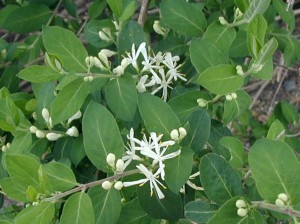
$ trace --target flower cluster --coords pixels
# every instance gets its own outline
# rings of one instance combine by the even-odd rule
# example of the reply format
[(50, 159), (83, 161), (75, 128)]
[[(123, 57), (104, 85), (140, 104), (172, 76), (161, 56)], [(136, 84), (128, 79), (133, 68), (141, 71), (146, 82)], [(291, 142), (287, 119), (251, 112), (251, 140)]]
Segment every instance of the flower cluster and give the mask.
[(144, 176), (146, 177), (136, 181), (126, 182), (123, 183), (123, 186), (126, 187), (139, 184), (142, 185), (149, 181), (152, 196), (154, 188), (157, 194), (159, 199), (164, 198), (164, 195), (159, 187), (159, 185), (164, 188), (165, 188), (163, 184), (158, 180), (159, 176), (160, 176), (162, 180), (165, 180), (165, 166), (164, 161), (173, 158), (177, 156), (181, 153), (181, 149), (174, 152), (168, 153), (167, 152), (168, 147), (175, 144), (175, 142), (171, 140), (167, 141), (162, 141), (163, 134), (159, 135), (152, 131), (149, 138), (145, 135), (143, 135), (143, 139), (141, 140), (134, 137), (134, 130), (132, 129), (127, 137), (129, 141), (128, 145), (126, 148), (126, 154), (121, 158), (125, 162), (124, 167), (125, 168), (133, 161), (145, 161), (145, 157), (150, 162), (148, 169), (144, 164), (140, 164), (136, 166)]
[(241, 217), (243, 217), (247, 216), (248, 212), (248, 208), (247, 208), (248, 206), (246, 202), (242, 199), (240, 199), (236, 201), (236, 208), (238, 209), (237, 211), (237, 215)]
[(277, 200), (276, 198), (275, 204), (277, 207), (282, 208), (282, 209), (286, 207), (289, 201), (289, 199), (288, 195), (284, 193), (280, 193), (279, 195), (278, 193)]

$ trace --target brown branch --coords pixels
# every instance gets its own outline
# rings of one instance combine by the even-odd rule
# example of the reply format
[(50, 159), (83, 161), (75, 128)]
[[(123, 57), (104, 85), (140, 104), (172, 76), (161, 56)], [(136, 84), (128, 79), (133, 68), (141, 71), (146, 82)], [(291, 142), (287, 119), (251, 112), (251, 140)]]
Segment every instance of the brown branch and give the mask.
[(149, 0), (142, 0), (141, 8), (140, 13), (138, 19), (138, 23), (143, 27), (147, 19), (147, 15), (148, 15), (147, 13), (150, 2)]

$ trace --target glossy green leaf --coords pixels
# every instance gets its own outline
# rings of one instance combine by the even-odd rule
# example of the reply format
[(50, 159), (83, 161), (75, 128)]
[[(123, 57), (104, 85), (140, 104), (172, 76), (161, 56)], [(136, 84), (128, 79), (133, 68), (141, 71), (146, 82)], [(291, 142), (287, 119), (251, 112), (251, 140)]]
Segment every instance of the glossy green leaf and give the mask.
[(180, 55), (184, 54), (187, 48), (187, 46), (183, 38), (170, 36), (167, 36), (166, 38), (157, 43), (157, 45), (155, 49), (155, 52), (160, 52), (158, 51), (165, 52), (169, 52), (173, 55)]
[(125, 7), (124, 5), (124, 9), (121, 16), (120, 15), (120, 20), (123, 21), (129, 20), (136, 10), (137, 8), (137, 1), (135, 0), (133, 1), (127, 1), (128, 3)]
[(249, 23), (247, 31), (247, 43), (250, 54), (251, 52), (252, 57), (257, 58), (260, 50), (264, 45), (266, 32), (267, 30), (267, 23), (263, 16), (262, 15), (258, 15)]
[(63, 209), (62, 214), (60, 220), (60, 224), (80, 224), (84, 223), (89, 224), (93, 224), (95, 223), (95, 219), (94, 212), (91, 199), (88, 194), (87, 194), (83, 192), (79, 192), (70, 196), (65, 203)]
[(26, 196), (26, 191), (28, 187), (28, 185), (21, 184), (19, 179), (18, 178), (14, 179), (16, 178), (7, 177), (7, 178), (0, 179), (0, 183), (1, 189), (5, 194), (8, 198), (22, 202), (27, 202), (28, 200)]
[(77, 166), (86, 155), (83, 143), (83, 135), (81, 135), (75, 139), (72, 149), (71, 154), (71, 160), (75, 167)]
[(40, 83), (52, 81), (60, 79), (63, 76), (50, 68), (51, 67), (38, 65), (33, 65), (24, 69), (18, 73), (18, 77), (27, 81), (35, 83)]
[(39, 189), (39, 182), (38, 171), (40, 166), (40, 162), (38, 161), (36, 157), (30, 155), (22, 154), (7, 154), (4, 159), (5, 159), (6, 168), (8, 173), (10, 177), (14, 178), (14, 180), (19, 182), (19, 184), (26, 187), (27, 189), (27, 186), (31, 185), (37, 189)]
[(105, 171), (109, 170), (106, 162), (106, 158), (109, 153), (114, 153), (118, 159), (122, 157), (124, 145), (120, 133), (119, 129), (114, 118), (110, 112), (103, 106), (92, 101), (87, 108), (84, 114), (83, 119), (83, 136), (84, 146), (87, 155), (94, 165), (101, 170)]
[(160, 10), (163, 21), (166, 25), (175, 31), (191, 36), (197, 36), (203, 33), (205, 29), (207, 24), (206, 19), (203, 12), (199, 8), (192, 4), (183, 0), (166, 0), (161, 3)]
[(220, 65), (206, 69), (204, 72), (202, 72), (196, 82), (211, 92), (215, 94), (222, 95), (230, 93), (240, 89), (244, 82), (244, 78), (236, 73), (236, 69), (235, 66), (227, 64), (222, 64), (224, 65)]
[(205, 40), (216, 46), (218, 50), (224, 54), (227, 54), (232, 43), (236, 36), (236, 32), (234, 28), (227, 26), (222, 25), (218, 22), (215, 22), (208, 26), (203, 36), (203, 40)]
[(206, 93), (196, 90), (194, 91), (190, 91), (186, 93), (179, 95), (176, 97), (171, 99), (168, 103), (176, 114), (180, 120), (182, 124), (185, 123), (189, 115), (198, 109), (199, 109), (199, 104), (198, 106), (197, 100), (201, 98), (206, 100), (210, 100), (210, 97)]
[(281, 122), (280, 121), (276, 119), (271, 125), (267, 134), (267, 138), (273, 140), (284, 140), (285, 136), (285, 129)]
[(11, 147), (10, 145), (9, 150), (6, 151), (6, 154), (15, 154), (28, 152), (31, 146), (32, 142), (32, 133), (28, 132), (26, 134), (26, 132), (16, 136), (15, 137), (11, 143)]
[(192, 201), (185, 205), (185, 213), (184, 213), (186, 218), (193, 222), (202, 223), (206, 223), (215, 213), (218, 209), (218, 206), (205, 202), (205, 201), (198, 200), (196, 201)]
[(9, 30), (9, 31), (22, 34), (40, 30), (43, 24), (44, 25), (47, 23), (51, 16), (51, 12), (47, 6), (40, 4), (30, 4), (30, 5), (22, 7), (19, 8), (12, 11), (4, 20), (2, 26), (2, 28)]
[(79, 111), (89, 93), (89, 83), (85, 82), (81, 79), (76, 79), (63, 88), (58, 94), (52, 103), (51, 108), (51, 116), (53, 124), (56, 124), (60, 122), (64, 121), (68, 119), (78, 111)]
[(296, 108), (296, 107), (289, 103), (285, 101), (281, 101), (280, 103), (280, 107), (283, 115), (286, 120), (291, 123), (297, 123), (299, 120), (299, 114)]
[(121, 199), (120, 192), (112, 188), (108, 190), (104, 190), (103, 188), (99, 187), (93, 187), (88, 191), (88, 195), (89, 195), (91, 199), (95, 214), (95, 224), (101, 224), (103, 223), (108, 224), (112, 224), (116, 223), (119, 217), (121, 210)]
[(265, 1), (257, 0), (252, 0), (250, 4), (248, 9), (245, 11), (244, 15), (244, 19), (248, 22), (250, 22), (255, 16), (259, 14), (263, 14), (266, 11), (270, 4), (270, 0), (263, 0)]
[(219, 142), (222, 137), (227, 136), (231, 136), (231, 132), (230, 129), (220, 122), (215, 120), (212, 120), (211, 123), (211, 130), (210, 135), (208, 141), (209, 144), (217, 148), (219, 146)]
[(0, 128), (5, 131), (13, 131), (18, 125), (20, 120), (20, 116), (18, 108), (16, 106), (10, 97), (6, 97), (5, 99), (0, 99), (0, 106), (1, 104), (0, 111)]
[(236, 34), (236, 38), (233, 41), (229, 50), (229, 55), (234, 58), (243, 57), (248, 56), (249, 54), (247, 46), (247, 32), (243, 30), (238, 30)]
[(53, 161), (42, 165), (42, 173), (47, 176), (47, 181), (49, 181), (50, 182), (46, 184), (52, 185), (53, 191), (59, 191), (63, 192), (72, 188), (77, 184), (75, 176), (72, 170), (67, 166), (62, 163), (61, 163)]
[(290, 146), (285, 143), (281, 141), (277, 141), (265, 139), (261, 139), (256, 142), (249, 150), (249, 163), (253, 177), (256, 183), (257, 189), (260, 195), (263, 199), (268, 201), (274, 203), (279, 193), (283, 193), (287, 194), (291, 205), (299, 204), (300, 200), (299, 184), (300, 178), (300, 163), (298, 159)]
[(30, 206), (25, 208), (15, 217), (14, 224), (29, 224), (27, 223), (34, 224), (42, 224), (40, 223), (46, 224), (50, 224), (54, 216), (55, 210), (55, 206), (53, 203), (49, 202), (43, 202), (35, 206)]
[(138, 96), (137, 91), (135, 86), (135, 82), (131, 76), (132, 75), (124, 75), (120, 77), (112, 80), (108, 83), (105, 90), (106, 98), (108, 105), (112, 111), (116, 114), (116, 116), (125, 121), (132, 121), (136, 113), (137, 107), (137, 100)]
[(85, 59), (88, 55), (86, 50), (79, 39), (78, 39), (74, 33), (69, 30), (56, 26), (49, 27), (43, 27), (43, 42), (45, 47), (48, 54), (57, 57), (62, 65), (63, 68), (70, 71), (79, 72), (86, 72), (87, 68), (85, 64)]
[(213, 201), (220, 205), (224, 203), (229, 199), (235, 196), (242, 195), (242, 186), (241, 179), (235, 171), (226, 160), (222, 157), (216, 154), (211, 153), (206, 155), (201, 159), (200, 164), (200, 174), (201, 172), (200, 178), (202, 185), (208, 198)]
[(138, 101), (138, 107), (142, 118), (146, 128), (149, 133), (154, 132), (164, 134), (164, 136), (169, 137), (170, 133), (173, 129), (177, 129), (181, 126), (178, 118), (170, 106), (162, 100), (157, 97), (147, 93), (143, 94), (139, 94)]
[(146, 41), (146, 37), (142, 27), (136, 22), (134, 21), (129, 21), (124, 27), (122, 30), (119, 35), (118, 42), (118, 46), (119, 54), (121, 55), (125, 55), (125, 52), (130, 52), (132, 48), (132, 45), (135, 44), (135, 47), (138, 48), (138, 46), (142, 43)]
[(168, 188), (175, 193), (178, 193), (179, 191), (184, 185), (188, 180), (192, 170), (194, 152), (190, 149), (186, 147), (185, 147), (181, 149), (181, 153), (177, 156), (174, 158), (165, 161), (165, 167), (166, 177), (165, 177)]
[(224, 105), (223, 122), (226, 124), (237, 118), (242, 115), (242, 113), (246, 111), (249, 107), (251, 102), (251, 98), (245, 91), (241, 90), (240, 90), (236, 92), (237, 96), (237, 98), (235, 99), (230, 100), (232, 101), (225, 100)]
[(211, 121), (209, 116), (205, 110), (199, 108), (196, 110), (187, 117), (188, 127), (188, 129), (186, 137), (184, 138), (182, 143), (190, 148), (194, 151), (196, 152), (200, 152), (208, 139), (210, 134), (210, 127)]
[(245, 158), (244, 147), (243, 143), (238, 139), (230, 136), (225, 136), (220, 140), (220, 144), (225, 147), (230, 151), (231, 159), (230, 157), (229, 164), (234, 168), (243, 168)]
[(138, 192), (138, 199), (140, 203), (141, 206), (148, 215), (155, 219), (165, 219), (174, 221), (179, 219), (183, 217), (183, 207), (182, 200), (180, 194), (176, 194), (166, 189), (161, 188), (162, 191), (165, 197), (163, 199), (159, 199), (155, 191), (154, 191), (152, 196), (150, 196), (150, 187), (149, 183), (147, 183), (142, 186), (138, 187), (137, 194)]
[(193, 65), (196, 69), (198, 73), (202, 72), (206, 69), (220, 64), (224, 64), (228, 63), (228, 59), (223, 52), (222, 52), (214, 45), (206, 40), (198, 39), (194, 39), (191, 44), (190, 49), (191, 60)]

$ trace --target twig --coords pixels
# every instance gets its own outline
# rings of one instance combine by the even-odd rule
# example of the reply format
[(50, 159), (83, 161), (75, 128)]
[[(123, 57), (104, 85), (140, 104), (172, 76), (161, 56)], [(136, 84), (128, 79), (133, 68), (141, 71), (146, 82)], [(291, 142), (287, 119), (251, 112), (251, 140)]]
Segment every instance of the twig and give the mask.
[(295, 210), (291, 208), (286, 208), (282, 209), (273, 204), (271, 204), (261, 201), (251, 201), (252, 205), (255, 207), (266, 209), (278, 212), (284, 214), (296, 217), (300, 217), (300, 212)]
[(264, 83), (265, 83), (265, 80), (261, 80), (257, 81), (242, 88), (244, 90), (248, 92), (254, 91), (256, 89)]
[(138, 19), (138, 23), (143, 27), (147, 19), (147, 12), (149, 5), (150, 1), (148, 0), (142, 0), (141, 8), (140, 13)]
[(261, 94), (262, 92), (270, 82), (272, 80), (266, 80), (257, 92), (253, 99), (253, 100), (249, 108), (251, 110), (255, 104), (257, 100)]

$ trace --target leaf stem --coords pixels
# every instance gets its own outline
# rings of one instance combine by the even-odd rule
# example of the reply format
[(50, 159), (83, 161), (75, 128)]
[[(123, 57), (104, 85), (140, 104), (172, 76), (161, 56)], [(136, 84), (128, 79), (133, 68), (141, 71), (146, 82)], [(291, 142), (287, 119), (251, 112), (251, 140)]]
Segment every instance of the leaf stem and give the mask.
[(292, 208), (288, 207), (282, 209), (273, 204), (271, 204), (261, 201), (253, 201), (251, 202), (254, 207), (266, 209), (277, 212), (284, 214), (289, 215), (296, 218), (296, 217), (300, 217), (300, 212)]
[(84, 191), (87, 189), (92, 187), (101, 185), (104, 181), (113, 181), (123, 177), (138, 173), (141, 172), (137, 169), (133, 169), (135, 170), (126, 171), (122, 173), (99, 180), (87, 183), (88, 184), (81, 184), (77, 187), (62, 193), (58, 194), (54, 196), (43, 199), (42, 201), (47, 202), (53, 202), (57, 201), (57, 200), (69, 195), (80, 191)]

